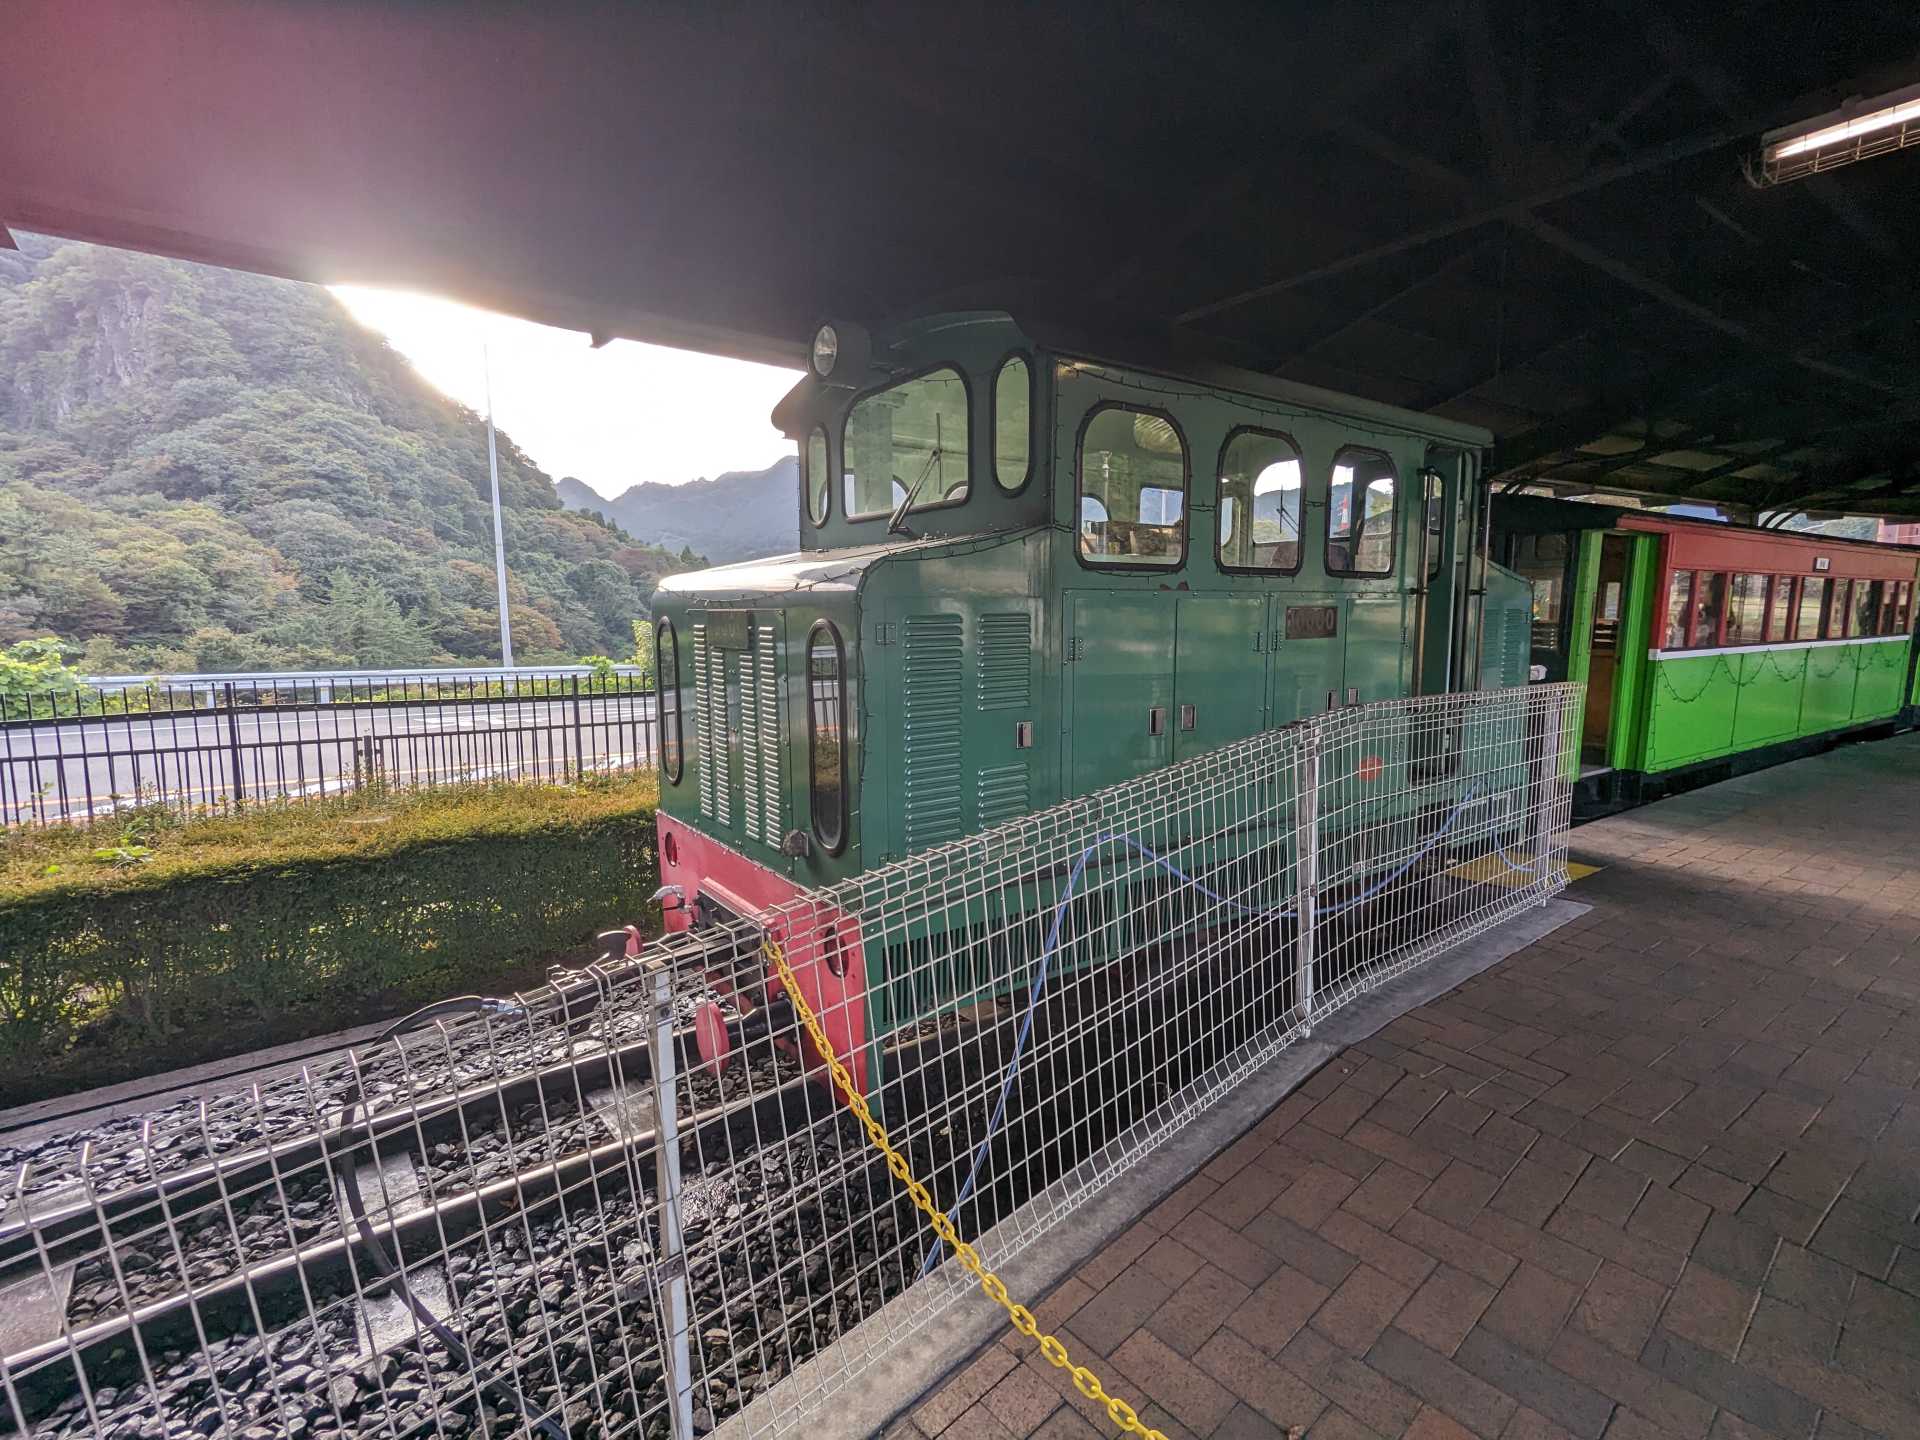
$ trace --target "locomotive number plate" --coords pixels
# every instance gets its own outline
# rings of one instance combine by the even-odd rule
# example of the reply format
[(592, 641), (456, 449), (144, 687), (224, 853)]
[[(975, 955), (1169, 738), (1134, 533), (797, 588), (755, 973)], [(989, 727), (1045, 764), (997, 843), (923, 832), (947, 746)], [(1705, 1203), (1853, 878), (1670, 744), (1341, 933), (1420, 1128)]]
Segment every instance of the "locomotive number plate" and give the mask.
[(707, 645), (716, 650), (745, 652), (751, 648), (751, 636), (752, 612), (743, 610), (711, 610), (706, 613), (705, 620)]
[(1337, 634), (1338, 610), (1336, 606), (1288, 606), (1285, 613), (1285, 637), (1289, 640), (1301, 639), (1332, 638)]

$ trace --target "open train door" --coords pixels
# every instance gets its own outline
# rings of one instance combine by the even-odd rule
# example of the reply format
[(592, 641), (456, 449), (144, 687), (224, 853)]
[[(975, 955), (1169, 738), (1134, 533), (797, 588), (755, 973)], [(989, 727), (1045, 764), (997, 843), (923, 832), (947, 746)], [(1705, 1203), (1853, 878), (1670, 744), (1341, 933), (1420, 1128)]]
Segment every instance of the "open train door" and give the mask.
[(1422, 503), (1416, 555), (1415, 604), (1412, 619), (1413, 676), (1411, 689), (1414, 694), (1444, 693), (1457, 687), (1453, 639), (1458, 605), (1468, 589), (1464, 565), (1466, 549), (1462, 542), (1472, 470), (1469, 456), (1453, 447), (1431, 447), (1419, 475)]
[(1619, 533), (1593, 533), (1581, 557), (1580, 580), (1575, 593), (1580, 606), (1575, 618), (1582, 626), (1586, 640), (1585, 678), (1587, 684), (1581, 746), (1581, 766), (1610, 765), (1611, 739), (1626, 606), (1626, 585), (1633, 538)]

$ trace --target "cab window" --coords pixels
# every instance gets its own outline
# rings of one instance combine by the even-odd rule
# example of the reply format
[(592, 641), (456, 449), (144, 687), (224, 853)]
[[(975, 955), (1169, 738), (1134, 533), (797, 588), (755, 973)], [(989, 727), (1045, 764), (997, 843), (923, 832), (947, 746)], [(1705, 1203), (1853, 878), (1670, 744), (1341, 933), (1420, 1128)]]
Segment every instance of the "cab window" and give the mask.
[(830, 479), (827, 454), (827, 437), (824, 429), (816, 427), (809, 438), (806, 461), (808, 504), (808, 514), (815, 525), (823, 524), (827, 517), (830, 492)]
[(968, 492), (968, 390), (958, 370), (943, 367), (863, 397), (851, 407), (842, 434), (844, 477), (843, 509), (847, 520), (857, 520), (889, 515), (904, 504), (907, 513), (964, 502)]
[(683, 769), (682, 720), (676, 631), (670, 620), (663, 617), (658, 621), (655, 631), (656, 650), (655, 677), (660, 730), (661, 766), (669, 783), (679, 784)]
[(1337, 454), (1332, 471), (1328, 505), (1326, 564), (1328, 574), (1383, 577), (1393, 573), (1396, 496), (1396, 477), (1391, 458), (1378, 451), (1347, 449)]
[(807, 656), (810, 819), (817, 843), (829, 854), (839, 854), (845, 839), (846, 795), (843, 742), (845, 709), (844, 678), (844, 654), (838, 630), (828, 621), (816, 623), (808, 639)]
[(1513, 537), (1504, 563), (1528, 582), (1531, 588), (1531, 645), (1534, 650), (1560, 655), (1563, 650), (1563, 621), (1571, 548), (1566, 534), (1546, 534)]
[(1424, 470), (1425, 509), (1424, 520), (1425, 528), (1426, 562), (1425, 579), (1430, 583), (1438, 577), (1443, 563), (1442, 551), (1444, 546), (1446, 483), (1444, 475), (1437, 469)]
[(1184, 440), (1170, 419), (1149, 411), (1114, 404), (1094, 411), (1083, 428), (1078, 469), (1078, 550), (1083, 562), (1130, 566), (1178, 566), (1184, 560), (1187, 459)]
[(1024, 487), (1030, 472), (1031, 413), (1031, 380), (1029, 367), (1023, 358), (1015, 356), (1004, 361), (996, 375), (993, 393), (994, 470), (996, 483), (1010, 494)]
[(1223, 569), (1292, 573), (1298, 569), (1301, 557), (1302, 467), (1298, 450), (1287, 436), (1243, 429), (1232, 436), (1222, 451), (1219, 473), (1219, 562)]

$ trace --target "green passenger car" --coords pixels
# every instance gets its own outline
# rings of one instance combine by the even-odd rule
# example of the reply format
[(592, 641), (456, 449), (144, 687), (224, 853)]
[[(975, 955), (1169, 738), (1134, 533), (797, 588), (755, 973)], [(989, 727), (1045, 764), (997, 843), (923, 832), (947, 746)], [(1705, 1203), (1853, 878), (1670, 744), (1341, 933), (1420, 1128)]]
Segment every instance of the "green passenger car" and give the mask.
[(1588, 686), (1575, 813), (1603, 813), (1829, 746), (1839, 740), (1915, 723), (1914, 626), (1920, 553), (1912, 549), (1531, 496), (1501, 496), (1494, 504), (1493, 548), (1533, 587), (1532, 660), (1547, 678), (1584, 680)]

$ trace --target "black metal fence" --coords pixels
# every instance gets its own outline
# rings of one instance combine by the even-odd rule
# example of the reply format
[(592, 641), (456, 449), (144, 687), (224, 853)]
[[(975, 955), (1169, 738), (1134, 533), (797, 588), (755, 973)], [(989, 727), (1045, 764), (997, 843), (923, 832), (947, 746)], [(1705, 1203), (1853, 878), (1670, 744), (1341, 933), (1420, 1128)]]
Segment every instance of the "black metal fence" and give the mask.
[(593, 773), (651, 767), (657, 760), (658, 718), (650, 678), (628, 669), (576, 669), (195, 676), (146, 681), (115, 677), (25, 697), (0, 697), (0, 822), (10, 826), (87, 821), (153, 802), (184, 812), (266, 800), (334, 795), (375, 786), (403, 788), (495, 781), (562, 781)]

